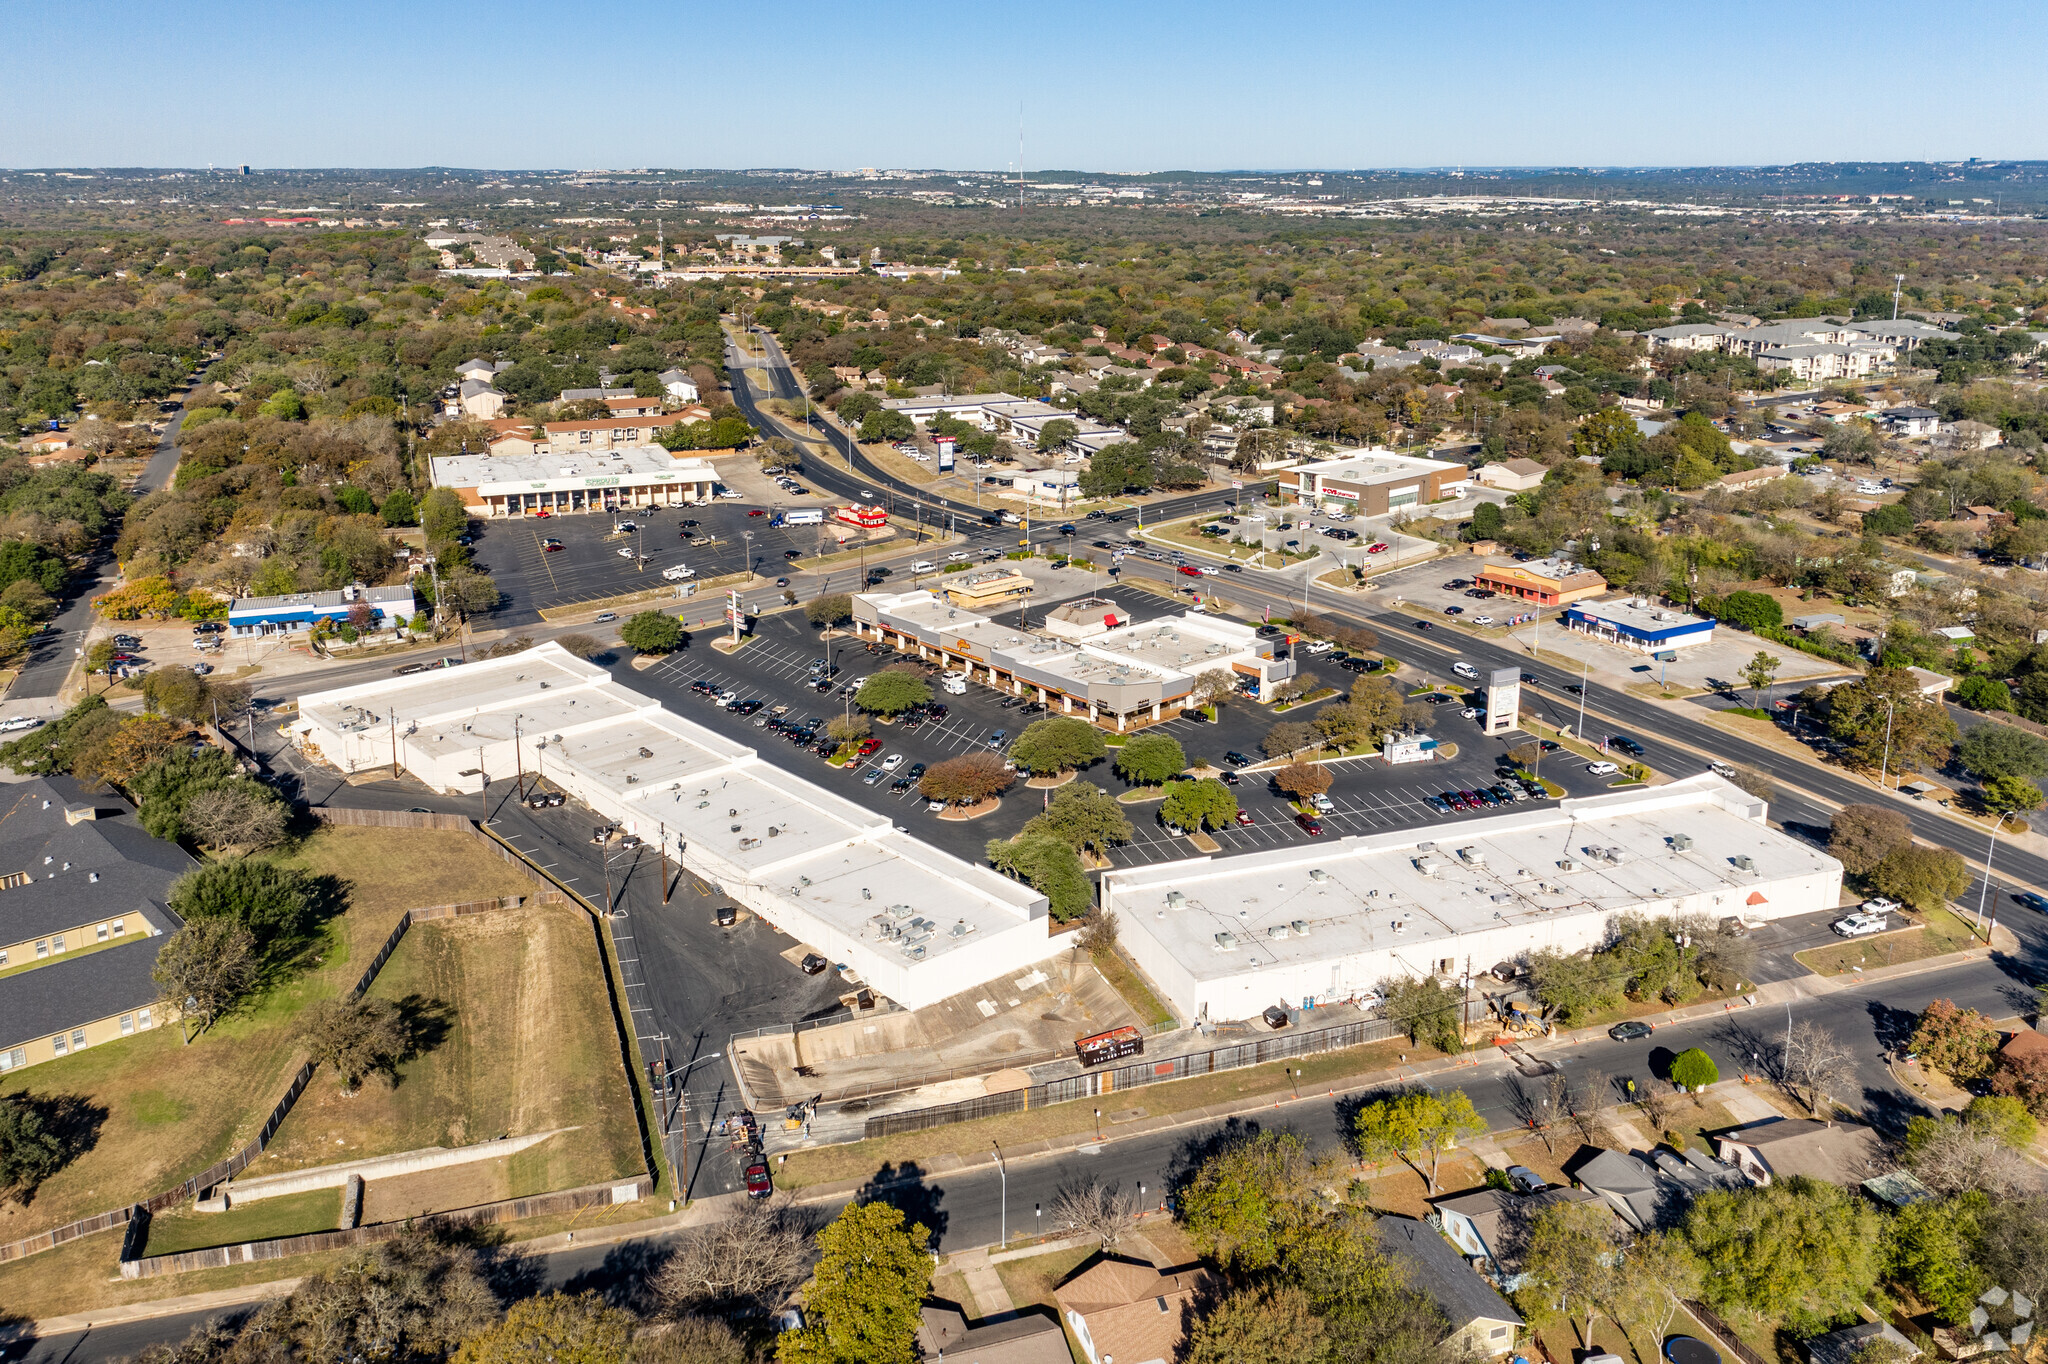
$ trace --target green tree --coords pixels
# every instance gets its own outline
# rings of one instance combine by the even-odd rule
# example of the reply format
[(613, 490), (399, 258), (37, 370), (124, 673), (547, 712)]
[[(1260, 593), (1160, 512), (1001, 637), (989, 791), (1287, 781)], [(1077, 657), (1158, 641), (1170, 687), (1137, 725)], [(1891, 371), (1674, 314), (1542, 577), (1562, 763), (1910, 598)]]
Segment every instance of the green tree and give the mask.
[(1884, 1227), (1883, 1262), (1886, 1275), (1910, 1287), (1917, 1297), (1933, 1306), (1942, 1319), (1955, 1325), (1968, 1318), (1986, 1284), (1973, 1255), (1982, 1198), (1967, 1196), (1942, 1200), (1924, 1200), (1901, 1206)]
[(1917, 679), (1901, 668), (1879, 667), (1859, 681), (1839, 686), (1827, 695), (1829, 734), (1847, 744), (1859, 765), (1904, 773), (1925, 765), (1938, 765), (1946, 760), (1957, 737), (1957, 728), (1945, 708), (1922, 698)]
[(2040, 808), (2043, 803), (2043, 795), (2039, 787), (2024, 777), (2001, 776), (1983, 782), (1982, 795), (1985, 806), (1995, 813), (2026, 813)]
[(883, 715), (896, 715), (931, 700), (932, 692), (924, 679), (913, 672), (891, 667), (872, 674), (864, 680), (855, 697), (855, 703), (864, 710)]
[(1745, 679), (1751, 685), (1753, 706), (1761, 706), (1761, 692), (1770, 686), (1782, 664), (1782, 659), (1760, 650), (1752, 658), (1743, 670)]
[(906, 1228), (902, 1211), (882, 1202), (855, 1202), (817, 1235), (820, 1259), (805, 1295), (805, 1325), (778, 1338), (777, 1358), (785, 1364), (915, 1364), (922, 1305), (930, 1289), (933, 1270), (926, 1227), (914, 1223)]
[[(1435, 1195), (1442, 1152), (1455, 1148), (1459, 1137), (1484, 1135), (1488, 1126), (1462, 1090), (1436, 1091), (1416, 1088), (1360, 1107), (1353, 1128), (1361, 1152), (1367, 1160), (1380, 1161), (1395, 1155), (1427, 1180), (1429, 1195)], [(1425, 1172), (1418, 1162), (1426, 1152), (1430, 1164)]]
[(1055, 716), (1036, 721), (1023, 731), (1011, 747), (1009, 756), (1021, 768), (1036, 774), (1054, 774), (1084, 767), (1102, 758), (1108, 751), (1103, 736), (1094, 725), (1073, 717)]
[(1965, 1107), (1962, 1115), (1965, 1126), (1989, 1135), (2011, 1149), (2024, 1152), (2031, 1148), (2037, 1133), (2037, 1120), (2024, 1102), (2013, 1096), (1993, 1094), (1974, 1096)]
[(1432, 1046), (1448, 1055), (1463, 1051), (1462, 1025), (1465, 996), (1459, 987), (1442, 982), (1433, 977), (1390, 977), (1380, 981), (1376, 987), (1383, 1000), (1382, 1014), (1402, 1029), (1414, 1044)]
[(888, 409), (878, 409), (867, 416), (861, 424), (859, 432), (860, 439), (865, 442), (896, 441), (907, 440), (915, 434), (915, 421), (904, 414)]
[(1621, 1003), (1623, 979), (1603, 954), (1565, 953), (1552, 948), (1540, 948), (1530, 953), (1528, 963), (1531, 987), (1537, 999), (1557, 1020), (1568, 1026), (1577, 1026), (1599, 1013), (1616, 1007)]
[(1776, 599), (1765, 594), (1738, 590), (1727, 595), (1722, 601), (1720, 610), (1716, 614), (1720, 620), (1750, 631), (1780, 626), (1783, 622), (1783, 609)]
[(1681, 1235), (1653, 1230), (1635, 1236), (1615, 1265), (1602, 1310), (1617, 1321), (1635, 1328), (1652, 1340), (1663, 1341), (1686, 1301), (1698, 1298), (1706, 1270)]
[(1113, 768), (1131, 784), (1144, 786), (1158, 785), (1183, 772), (1189, 764), (1178, 741), (1166, 735), (1141, 735), (1130, 740), (1118, 750)]
[(1592, 1328), (1604, 1305), (1613, 1298), (1619, 1281), (1616, 1267), (1619, 1257), (1613, 1230), (1615, 1219), (1606, 1207), (1599, 1203), (1553, 1202), (1539, 1210), (1529, 1228), (1522, 1266), (1533, 1282), (1546, 1290), (1549, 1300), (1563, 1306), (1578, 1331), (1582, 1344), (1590, 1348)]
[(454, 1355), (455, 1364), (623, 1364), (637, 1323), (632, 1313), (608, 1305), (596, 1292), (587, 1291), (573, 1295), (559, 1292), (522, 1299), (513, 1304), (502, 1321), (464, 1342)]
[(677, 619), (657, 610), (645, 610), (630, 617), (620, 629), (621, 641), (641, 654), (665, 654), (675, 651), (682, 642), (682, 629)]
[(1505, 522), (1499, 505), (1491, 502), (1481, 502), (1474, 509), (1473, 516), (1464, 530), (1464, 538), (1469, 541), (1489, 541), (1499, 539), (1504, 530)]
[(405, 527), (417, 524), (419, 520), (419, 511), (411, 491), (403, 486), (388, 493), (378, 511), (384, 525), (392, 527)]
[(1080, 434), (1077, 422), (1063, 418), (1056, 418), (1045, 423), (1041, 429), (1037, 442), (1037, 449), (1044, 453), (1056, 451)]
[(1670, 1074), (1672, 1082), (1689, 1091), (1697, 1091), (1716, 1083), (1719, 1078), (1718, 1067), (1706, 1051), (1694, 1046), (1678, 1054), (1671, 1063)]
[(1863, 514), (1860, 527), (1866, 536), (1908, 536), (1914, 528), (1914, 518), (1904, 502), (1882, 506)]
[(393, 1076), (411, 1045), (410, 1032), (398, 1007), (386, 999), (364, 997), (352, 1001), (340, 998), (317, 1001), (301, 1014), (294, 1033), (313, 1061), (327, 1065), (334, 1071), (343, 1094), (353, 1094), (365, 1077), (382, 1072)]
[(1713, 1190), (1696, 1196), (1683, 1222), (1684, 1234), (1697, 1255), (1714, 1269), (1704, 1286), (1709, 1303), (1719, 1308), (1742, 1307), (1771, 1320), (1782, 1320), (1799, 1308), (1826, 1319), (1854, 1313), (1875, 1283), (1882, 1266), (1881, 1216), (1859, 1192), (1799, 1176), (1775, 1178), (1769, 1185), (1738, 1191)]
[(1880, 892), (1924, 913), (1939, 909), (1962, 894), (1970, 882), (1969, 870), (1962, 856), (1950, 849), (1923, 847), (1909, 843), (1890, 852), (1871, 873), (1871, 881)]
[(0, 1192), (22, 1203), (29, 1202), (38, 1187), (61, 1168), (64, 1161), (64, 1144), (50, 1128), (29, 1094), (17, 1092), (0, 1097)]
[(1976, 724), (1962, 736), (1955, 749), (1955, 757), (1971, 775), (1985, 782), (1999, 778), (2037, 778), (2048, 774), (2048, 741), (2012, 725), (1997, 723)]
[(1911, 825), (1904, 814), (1888, 807), (1868, 804), (1855, 804), (1842, 807), (1831, 820), (1829, 851), (1854, 876), (1868, 875), (1894, 850), (1910, 844), (1912, 838)]
[(467, 530), (469, 517), (459, 495), (453, 489), (444, 487), (429, 490), (419, 504), (419, 523), (430, 546), (443, 542), (450, 542)]
[(851, 619), (851, 596), (847, 594), (834, 594), (816, 598), (806, 606), (806, 616), (812, 625), (821, 628), (836, 625)]
[(1110, 846), (1129, 842), (1134, 835), (1134, 829), (1125, 814), (1125, 807), (1099, 787), (1083, 782), (1073, 782), (1055, 791), (1045, 810), (1030, 820), (1019, 833), (1019, 838), (1044, 836), (1056, 838), (1076, 850), (1090, 849), (1099, 854), (1106, 853)]
[(1199, 1252), (1235, 1274), (1255, 1274), (1277, 1265), (1300, 1229), (1322, 1218), (1320, 1189), (1335, 1173), (1341, 1152), (1318, 1160), (1298, 1133), (1254, 1130), (1233, 1135), (1199, 1164), (1183, 1185), (1175, 1202), (1175, 1215)]
[(1227, 785), (1215, 778), (1172, 783), (1162, 805), (1161, 816), (1165, 823), (1180, 830), (1193, 831), (1203, 828), (1220, 828), (1234, 821), (1238, 808), (1237, 800)]
[[(1605, 463), (1611, 457), (1622, 463), (1644, 443), (1641, 431), (1630, 416), (1619, 408), (1605, 408), (1590, 415), (1573, 434), (1572, 443), (1574, 456), (1595, 458)], [(1606, 469), (1611, 472), (1633, 473), (1632, 469)]]
[(238, 764), (223, 750), (208, 746), (195, 750), (186, 746), (170, 750), (142, 770), (130, 783), (130, 790), (139, 803), (139, 820), (154, 837), (176, 841), (188, 832), (183, 818), (187, 804), (199, 791), (243, 780)]
[[(1970, 709), (2011, 713), (2015, 710), (2012, 692), (2003, 681), (1980, 674), (1972, 674), (1961, 679), (1951, 693), (1956, 702)], [(1969, 734), (1977, 732), (1973, 730), (1964, 735), (1964, 741), (1968, 742)]]
[(249, 929), (259, 948), (295, 941), (310, 923), (318, 897), (318, 885), (311, 873), (259, 858), (245, 857), (211, 862), (177, 879), (168, 890), (170, 908), (188, 924), (201, 919), (222, 919)]
[(1275, 1287), (1248, 1287), (1235, 1290), (1196, 1321), (1190, 1331), (1183, 1364), (1296, 1364), (1300, 1361), (1322, 1359), (1326, 1330), (1305, 1291), (1286, 1285)]
[(1057, 837), (1021, 832), (1015, 839), (991, 839), (984, 852), (996, 869), (1021, 879), (1047, 898), (1049, 911), (1055, 920), (1063, 923), (1086, 916), (1094, 906), (1094, 887), (1073, 846)]
[(1948, 999), (1934, 999), (1918, 1017), (1907, 1046), (1924, 1062), (1961, 1085), (1986, 1078), (1994, 1068), (2002, 1034), (1985, 1016), (1974, 1009), (1958, 1006)]

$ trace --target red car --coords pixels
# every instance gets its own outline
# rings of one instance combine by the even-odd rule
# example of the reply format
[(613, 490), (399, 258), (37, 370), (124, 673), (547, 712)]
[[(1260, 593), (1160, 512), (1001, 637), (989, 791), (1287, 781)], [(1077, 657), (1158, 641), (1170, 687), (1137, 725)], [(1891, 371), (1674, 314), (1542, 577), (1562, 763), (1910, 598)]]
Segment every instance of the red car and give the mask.
[(1183, 575), (1198, 577), (1204, 576), (1204, 571), (1201, 567), (1190, 564), (1179, 565), (1178, 572)]
[(1319, 820), (1305, 813), (1296, 815), (1296, 821), (1305, 832), (1312, 836), (1319, 836), (1324, 832)]
[(773, 1192), (772, 1180), (768, 1166), (762, 1162), (757, 1162), (747, 1167), (745, 1177), (747, 1195), (751, 1198), (761, 1198), (770, 1196)]
[(880, 750), (883, 745), (881, 739), (869, 738), (862, 742), (859, 751), (860, 756), (866, 757)]
[(547, 509), (537, 509), (533, 512), (533, 516), (538, 519), (544, 519), (551, 517), (551, 511)]
[(1237, 811), (1235, 818), (1237, 824), (1241, 826), (1252, 826), (1255, 822), (1253, 817), (1249, 811), (1241, 808)]
[(750, 517), (759, 517), (767, 514), (764, 509), (751, 509), (746, 513)]

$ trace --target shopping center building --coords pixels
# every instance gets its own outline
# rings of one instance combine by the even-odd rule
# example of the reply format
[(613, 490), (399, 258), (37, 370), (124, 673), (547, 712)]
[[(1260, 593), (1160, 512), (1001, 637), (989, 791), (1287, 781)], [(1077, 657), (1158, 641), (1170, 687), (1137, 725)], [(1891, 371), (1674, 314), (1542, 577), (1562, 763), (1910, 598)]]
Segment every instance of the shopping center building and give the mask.
[(636, 445), (563, 453), (504, 454), (494, 453), (443, 455), (430, 459), (432, 485), (455, 489), (469, 512), (482, 516), (515, 516), (541, 510), (555, 514), (694, 505), (710, 502), (719, 480), (714, 467), (703, 459), (681, 457), (657, 445)]
[(1469, 467), (1459, 463), (1400, 455), (1376, 447), (1340, 452), (1331, 458), (1280, 472), (1277, 482), (1280, 495), (1327, 510), (1343, 510), (1369, 516), (1411, 509), (1459, 495), (1472, 482)]
[(1523, 562), (1490, 560), (1474, 577), (1474, 586), (1541, 607), (1556, 607), (1607, 592), (1608, 584), (1602, 575), (1579, 564), (1554, 557)]

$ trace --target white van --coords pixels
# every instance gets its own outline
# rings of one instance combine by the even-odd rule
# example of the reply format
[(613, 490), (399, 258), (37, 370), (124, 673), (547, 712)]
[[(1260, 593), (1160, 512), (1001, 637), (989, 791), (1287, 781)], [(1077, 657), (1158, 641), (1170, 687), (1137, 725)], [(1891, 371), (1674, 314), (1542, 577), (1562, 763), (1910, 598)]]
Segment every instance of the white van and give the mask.
[(824, 517), (822, 509), (796, 509), (785, 512), (782, 519), (785, 526), (822, 524)]
[(967, 689), (967, 675), (963, 672), (955, 671), (941, 673), (938, 679), (942, 691), (948, 694), (963, 695)]
[(910, 571), (914, 574), (927, 574), (936, 571), (936, 565), (926, 560), (920, 560), (910, 564)]
[(1467, 663), (1461, 661), (1453, 664), (1452, 669), (1455, 675), (1470, 679), (1477, 679), (1478, 673), (1476, 669)]

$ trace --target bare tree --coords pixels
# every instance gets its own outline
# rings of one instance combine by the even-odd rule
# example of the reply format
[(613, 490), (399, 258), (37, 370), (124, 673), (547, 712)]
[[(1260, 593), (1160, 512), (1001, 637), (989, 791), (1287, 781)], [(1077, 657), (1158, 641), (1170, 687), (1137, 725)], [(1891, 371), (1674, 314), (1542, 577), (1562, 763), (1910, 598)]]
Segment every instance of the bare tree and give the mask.
[(1854, 1059), (1848, 1048), (1828, 1029), (1812, 1021), (1801, 1021), (1789, 1027), (1783, 1051), (1782, 1070), (1786, 1087), (1818, 1116), (1835, 1095), (1845, 1091), (1855, 1082)]
[(1636, 1088), (1635, 1097), (1636, 1105), (1651, 1125), (1653, 1135), (1660, 1135), (1667, 1129), (1671, 1111), (1671, 1098), (1657, 1081), (1650, 1080)]
[(1942, 1197), (1980, 1191), (1994, 1200), (2003, 1200), (2032, 1187), (2031, 1168), (2018, 1152), (1987, 1130), (1951, 1119), (1915, 1119), (1910, 1125), (1906, 1146), (1906, 1162), (1916, 1176)]
[(1092, 954), (1113, 951), (1118, 941), (1118, 923), (1115, 914), (1099, 909), (1093, 909), (1083, 916), (1077, 939), (1079, 946)]
[(201, 1033), (244, 996), (253, 985), (257, 968), (256, 940), (246, 928), (227, 918), (196, 918), (170, 937), (157, 957), (151, 973), (159, 988), (160, 1005), (167, 1011), (198, 1019)]
[(1596, 1068), (1583, 1073), (1579, 1084), (1571, 1089), (1567, 1098), (1570, 1119), (1585, 1143), (1594, 1144), (1602, 1130), (1599, 1113), (1610, 1093), (1611, 1081), (1605, 1073)]
[(748, 1207), (726, 1219), (689, 1232), (651, 1280), (651, 1289), (664, 1314), (677, 1317), (699, 1313), (728, 1317), (758, 1313), (774, 1307), (811, 1273), (813, 1216), (781, 1197)]
[(235, 782), (198, 792), (188, 801), (183, 818), (186, 825), (201, 842), (217, 849), (232, 849), (245, 852), (270, 847), (283, 839), (287, 818), (283, 804), (251, 782)]
[(1054, 1195), (1051, 1209), (1054, 1227), (1072, 1232), (1084, 1233), (1098, 1240), (1104, 1253), (1114, 1251), (1122, 1237), (1135, 1228), (1139, 1210), (1135, 1194), (1126, 1194), (1115, 1182), (1105, 1185), (1091, 1179), (1062, 1186)]
[(1548, 1150), (1554, 1150), (1552, 1143), (1552, 1134), (1557, 1124), (1567, 1121), (1570, 1108), (1570, 1085), (1568, 1079), (1561, 1070), (1553, 1068), (1546, 1078), (1543, 1106), (1545, 1117), (1541, 1130)]

